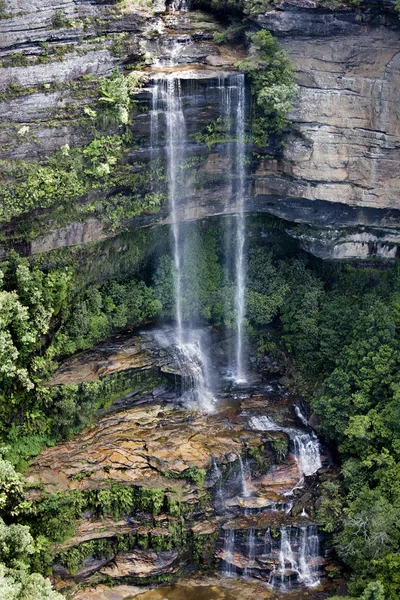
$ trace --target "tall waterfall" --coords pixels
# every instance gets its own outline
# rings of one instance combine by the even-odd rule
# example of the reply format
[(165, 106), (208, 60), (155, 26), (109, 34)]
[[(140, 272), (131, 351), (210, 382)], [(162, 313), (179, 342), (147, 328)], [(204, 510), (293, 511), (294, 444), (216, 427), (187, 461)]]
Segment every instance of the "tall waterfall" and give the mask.
[[(186, 121), (183, 108), (182, 81), (175, 73), (155, 76), (152, 92), (151, 129), (151, 157), (153, 161), (158, 155), (162, 133), (165, 129), (167, 168), (168, 196), (172, 234), (174, 307), (176, 327), (176, 343), (180, 350), (181, 358), (193, 364), (193, 375), (190, 385), (189, 404), (193, 403), (207, 410), (212, 409), (213, 399), (208, 389), (207, 378), (206, 357), (199, 341), (199, 336), (187, 324), (184, 299), (185, 263), (187, 259), (187, 240), (184, 236), (181, 211), (185, 201), (192, 191), (185, 175), (185, 163), (188, 145)], [(220, 77), (218, 85), (220, 100), (220, 114), (227, 124), (228, 148), (230, 168), (228, 173), (231, 185), (233, 236), (232, 277), (235, 289), (235, 371), (234, 376), (237, 381), (245, 381), (244, 350), (245, 287), (246, 283), (244, 254), (245, 250), (245, 217), (244, 210), (245, 188), (245, 80), (243, 74), (229, 74)], [(188, 97), (192, 106), (196, 101), (196, 94), (193, 93)], [(173, 61), (172, 50), (169, 60)], [(191, 247), (191, 255), (196, 251)], [(160, 127), (161, 122), (165, 128)]]
[(186, 139), (186, 124), (182, 108), (181, 91), (181, 82), (178, 78), (168, 77), (166, 81), (166, 114), (167, 136), (168, 176), (168, 193), (173, 236), (173, 247), (174, 269), (173, 273), (174, 287), (175, 311), (178, 343), (181, 347), (183, 343), (182, 318), (182, 281), (180, 235), (180, 226), (177, 213), (178, 193), (182, 196), (185, 192), (184, 179), (182, 171)]
[(245, 215), (244, 211), (245, 187), (245, 83), (243, 74), (237, 74), (236, 133), (236, 166), (237, 176), (236, 199), (236, 290), (235, 298), (236, 310), (236, 325), (237, 337), (236, 360), (236, 377), (238, 381), (245, 381), (246, 377), (243, 358), (243, 330), (245, 311), (245, 278), (244, 255), (245, 231)]
[(235, 284), (236, 342), (234, 377), (238, 382), (247, 380), (244, 365), (243, 349), (245, 306), (245, 288), (246, 284), (245, 269), (245, 214), (244, 210), (245, 190), (245, 120), (246, 112), (245, 79), (243, 74), (239, 73), (220, 78), (219, 86), (220, 92), (220, 112), (222, 121), (226, 123), (226, 132), (228, 139), (227, 150), (230, 167), (230, 179), (232, 187), (232, 194), (234, 217), (227, 220), (233, 227), (226, 227), (227, 236), (233, 235), (235, 241), (234, 250), (234, 263), (233, 267)]
[(185, 182), (185, 164), (187, 145), (186, 122), (182, 104), (181, 80), (173, 74), (159, 76), (155, 79), (152, 92), (151, 129), (151, 158), (155, 158), (160, 139), (160, 119), (162, 114), (165, 121), (166, 137), (168, 197), (172, 234), (173, 276), (174, 304), (176, 331), (176, 358), (184, 375), (183, 380), (183, 400), (187, 405), (209, 411), (213, 409), (214, 399), (208, 385), (207, 373), (208, 371), (207, 358), (202, 348), (201, 336), (198, 331), (189, 327), (183, 328), (184, 317), (182, 304), (183, 298), (183, 267), (184, 246), (182, 235), (182, 227), (178, 212), (178, 206), (187, 196), (190, 191)]

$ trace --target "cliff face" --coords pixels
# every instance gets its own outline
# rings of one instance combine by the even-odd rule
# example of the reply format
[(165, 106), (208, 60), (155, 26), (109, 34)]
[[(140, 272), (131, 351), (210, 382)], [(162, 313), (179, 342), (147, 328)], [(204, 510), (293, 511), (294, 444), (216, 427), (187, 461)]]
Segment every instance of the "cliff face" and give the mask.
[[(400, 44), (398, 20), (395, 15), (377, 9), (332, 11), (315, 7), (299, 8), (295, 0), (256, 18), (258, 25), (272, 31), (295, 64), (299, 93), (291, 118), (293, 123), (286, 138), (283, 156), (255, 162), (249, 175), (248, 211), (269, 212), (292, 222), (305, 222), (324, 229), (324, 235), (309, 233), (302, 245), (318, 255), (339, 257), (396, 256), (400, 235), (396, 230), (400, 223), (399, 182), (396, 171), (400, 156), (400, 109), (396, 100), (399, 94)], [(90, 106), (96, 93), (95, 79), (110, 74), (115, 66), (133, 66), (147, 72), (150, 65), (161, 64), (165, 70), (168, 41), (171, 36), (185, 47), (179, 59), (189, 81), (198, 80), (197, 103), (191, 123), (204, 130), (211, 118), (218, 118), (218, 107), (209, 112), (216, 100), (206, 85), (222, 73), (231, 71), (243, 50), (213, 43), (213, 34), (220, 26), (207, 16), (196, 13), (183, 23), (171, 17), (161, 18), (162, 6), (123, 3), (47, 1), (39, 6), (21, 0), (7, 3), (8, 18), (0, 19), (0, 92), (2, 101), (0, 105), (2, 159), (32, 161), (50, 154), (64, 145), (87, 144), (91, 137), (78, 123), (84, 107)], [(181, 219), (192, 219), (230, 212), (230, 188), (222, 181), (226, 166), (226, 151), (221, 144), (210, 147), (202, 142), (192, 145), (189, 154), (203, 160), (198, 170), (204, 182), (180, 209)], [(95, 217), (82, 216), (66, 224), (53, 216), (51, 209), (39, 231), (29, 234), (28, 253), (95, 241), (115, 234)], [(131, 166), (149, 161), (151, 85), (140, 94), (140, 108), (132, 127), (136, 141), (126, 160)], [(131, 221), (131, 225), (166, 221), (167, 211), (162, 208), (159, 213)], [(343, 230), (347, 226), (364, 226), (357, 243)], [(341, 227), (340, 232), (326, 235), (326, 227)]]
[[(274, 11), (258, 18), (258, 23), (279, 37), (282, 44), (294, 63), (300, 90), (298, 101), (292, 115), (294, 124), (286, 146), (282, 171), (293, 180), (288, 196), (297, 196), (304, 199), (337, 202), (357, 207), (399, 208), (399, 185), (397, 167), (400, 156), (400, 111), (397, 99), (399, 93), (400, 47), (399, 32), (390, 18), (351, 12), (334, 13), (289, 7), (283, 11)], [(269, 191), (263, 179), (256, 190), (262, 194)]]

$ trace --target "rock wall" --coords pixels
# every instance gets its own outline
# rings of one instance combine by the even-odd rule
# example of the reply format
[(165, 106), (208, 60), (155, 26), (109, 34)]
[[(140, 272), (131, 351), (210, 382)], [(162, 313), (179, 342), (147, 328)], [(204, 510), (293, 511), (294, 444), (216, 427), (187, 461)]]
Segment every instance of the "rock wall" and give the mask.
[[(254, 162), (249, 172), (246, 205), (248, 212), (267, 212), (289, 221), (341, 229), (339, 243), (334, 231), (317, 244), (303, 241), (304, 247), (320, 256), (337, 258), (396, 257), (400, 223), (399, 182), (396, 169), (400, 158), (400, 111), (397, 100), (399, 94), (400, 42), (398, 17), (386, 7), (334, 11), (317, 7), (299, 8), (297, 0), (292, 0), (256, 18), (258, 26), (271, 30), (278, 38), (295, 65), (299, 93), (291, 117), (293, 123), (286, 137), (284, 151), (269, 159)], [(180, 208), (180, 219), (189, 220), (229, 213), (234, 209), (231, 202), (232, 188), (225, 180), (227, 151), (223, 143), (210, 147), (193, 141), (195, 125), (199, 131), (218, 116), (217, 98), (209, 84), (225, 72), (231, 71), (245, 49), (213, 43), (213, 33), (221, 27), (213, 19), (199, 13), (190, 14), (183, 25), (172, 16), (161, 16), (162, 6), (108, 4), (103, 2), (57, 2), (50, 0), (37, 6), (23, 1), (7, 0), (8, 18), (0, 19), (0, 142), (2, 159), (31, 161), (48, 155), (65, 144), (72, 146), (87, 143), (91, 138), (78, 122), (85, 106), (91, 106), (95, 92), (92, 78), (109, 75), (115, 66), (138, 65), (151, 76), (151, 71), (168, 70), (168, 49), (172, 38), (181, 44), (178, 60), (184, 81), (187, 107), (191, 112), (189, 131), (192, 141), (187, 155), (199, 161), (193, 193)], [(23, 251), (31, 255), (61, 247), (91, 243), (115, 235), (115, 229), (106, 226), (94, 217), (83, 217), (81, 222), (60, 223), (51, 209), (40, 216), (40, 226), (24, 240)], [(139, 97), (140, 109), (131, 126), (137, 142), (125, 160), (133, 167), (149, 161), (151, 84), (147, 84)], [(129, 227), (169, 222), (165, 203), (160, 212), (135, 218), (124, 224)], [(357, 239), (342, 228), (367, 225), (366, 239)], [(378, 227), (391, 228), (389, 252), (380, 233), (373, 230)], [(197, 95), (195, 112), (188, 99), (195, 86)], [(16, 230), (12, 222), (5, 232), (11, 243)]]
[[(300, 9), (287, 3), (284, 10), (277, 10), (258, 17), (257, 22), (278, 36), (284, 48), (294, 63), (300, 91), (292, 116), (294, 124), (285, 148), (282, 172), (290, 181), (291, 185), (287, 195), (312, 200), (336, 202), (358, 207), (399, 208), (400, 183), (396, 174), (400, 156), (400, 110), (397, 100), (400, 90), (400, 41), (398, 19), (372, 12), (354, 11), (331, 12), (326, 10)], [(275, 176), (267, 174), (256, 183), (256, 193), (264, 195), (269, 193), (269, 179)]]

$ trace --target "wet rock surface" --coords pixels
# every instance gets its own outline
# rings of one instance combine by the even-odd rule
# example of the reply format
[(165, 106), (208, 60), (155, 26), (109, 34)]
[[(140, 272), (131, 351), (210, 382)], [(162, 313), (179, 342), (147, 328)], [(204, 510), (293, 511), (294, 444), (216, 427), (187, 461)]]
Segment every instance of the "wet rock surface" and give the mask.
[[(256, 384), (244, 384), (237, 399), (233, 391), (222, 390), (213, 413), (207, 414), (181, 406), (149, 399), (145, 405), (134, 405), (126, 410), (111, 409), (92, 427), (75, 436), (72, 440), (44, 450), (32, 463), (27, 479), (31, 486), (31, 500), (36, 501), (41, 495), (57, 491), (85, 493), (110, 489), (115, 485), (135, 489), (137, 494), (161, 494), (160, 508), (154, 513), (142, 508), (125, 513), (118, 518), (86, 512), (77, 523), (74, 536), (54, 548), (54, 575), (59, 581), (60, 590), (79, 582), (87, 585), (101, 583), (103, 577), (145, 584), (151, 578), (178, 577), (195, 566), (210, 569), (221, 568), (230, 574), (243, 575), (269, 582), (279, 590), (281, 581), (294, 586), (315, 585), (329, 565), (319, 550), (320, 540), (326, 552), (326, 540), (317, 536), (313, 519), (321, 481), (336, 475), (328, 457), (322, 457), (323, 468), (306, 477), (301, 472), (303, 458), (296, 445), (296, 434), (312, 441), (312, 435), (300, 430), (293, 403), (278, 384)], [(72, 383), (74, 375), (82, 382), (82, 367), (91, 356), (89, 351), (62, 366), (52, 383)], [(110, 362), (116, 347), (128, 341), (123, 338), (107, 346), (101, 345), (99, 355)], [(68, 568), (68, 552), (83, 552), (81, 564), (71, 573)], [(283, 567), (279, 557), (285, 542), (290, 549)], [(96, 546), (109, 544), (105, 557), (96, 553)], [(93, 589), (93, 599), (109, 592), (102, 587)], [(125, 549), (118, 550), (117, 540), (128, 540)], [(181, 507), (178, 516), (172, 509), (177, 501)]]

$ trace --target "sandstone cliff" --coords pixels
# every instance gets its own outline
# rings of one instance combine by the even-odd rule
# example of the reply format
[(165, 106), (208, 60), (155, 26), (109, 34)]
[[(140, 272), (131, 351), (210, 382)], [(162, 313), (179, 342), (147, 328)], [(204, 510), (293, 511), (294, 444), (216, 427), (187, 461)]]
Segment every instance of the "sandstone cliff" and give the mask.
[[(371, 5), (367, 8), (330, 10), (307, 3), (307, 8), (296, 7), (297, 1), (287, 2), (255, 19), (258, 25), (273, 31), (294, 63), (300, 91), (291, 116), (293, 123), (286, 137), (283, 154), (264, 161), (254, 161), (249, 177), (248, 212), (269, 212), (290, 221), (316, 225), (316, 230), (298, 238), (306, 249), (324, 257), (395, 257), (399, 241), (400, 211), (397, 166), (400, 155), (400, 110), (396, 101), (399, 92), (400, 42), (398, 18), (389, 6)], [(149, 3), (59, 2), (49, 0), (35, 4), (21, 0), (7, 0), (0, 24), (0, 120), (0, 140), (3, 160), (36, 160), (67, 144), (71, 147), (89, 142), (90, 134), (78, 125), (84, 106), (90, 106), (96, 93), (96, 78), (109, 75), (116, 66), (133, 67), (148, 71), (150, 66), (164, 60), (169, 37), (188, 44), (180, 59), (187, 77), (198, 80), (198, 100), (194, 120), (199, 130), (219, 114), (208, 110), (214, 101), (206, 90), (208, 81), (222, 72), (232, 70), (245, 49), (215, 45), (212, 34), (222, 26), (202, 13), (191, 15), (185, 25), (161, 18), (163, 6)], [(5, 227), (6, 239), (28, 254), (100, 240), (116, 233), (83, 209), (80, 217), (60, 219), (55, 209), (38, 216), (38, 225), (27, 233), (20, 221)], [(208, 149), (204, 143), (194, 144), (189, 153), (203, 159), (196, 171), (203, 183), (181, 208), (181, 219), (193, 219), (229, 212), (230, 187), (224, 184), (225, 152), (221, 144)], [(132, 166), (147, 163), (150, 129), (148, 110), (151, 97), (150, 90), (146, 85), (139, 97), (141, 107), (131, 127), (137, 141), (125, 160)], [(129, 226), (166, 221), (166, 212), (162, 207), (159, 213), (134, 219)], [(356, 239), (346, 230), (348, 226), (357, 226)]]

